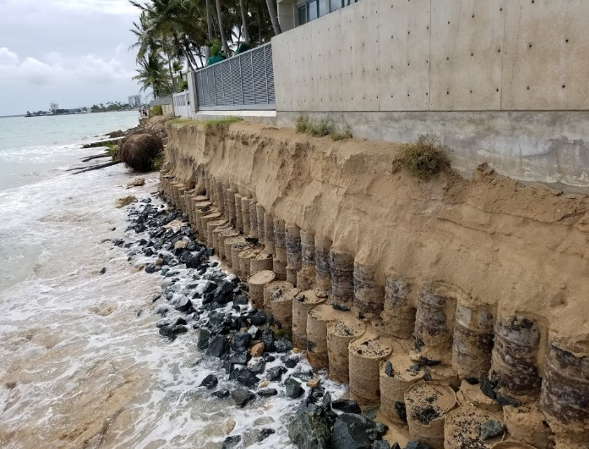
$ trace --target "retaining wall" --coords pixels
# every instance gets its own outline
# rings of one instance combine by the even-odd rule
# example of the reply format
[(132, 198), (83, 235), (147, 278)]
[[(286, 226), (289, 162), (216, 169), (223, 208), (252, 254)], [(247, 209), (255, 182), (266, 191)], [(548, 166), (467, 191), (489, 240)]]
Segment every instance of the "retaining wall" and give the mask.
[(589, 3), (583, 0), (527, 0), (519, 2), (503, 0), (364, 0), (273, 38), (274, 72), (279, 124), (292, 125), (297, 115), (328, 114), (339, 126), (349, 126), (357, 137), (395, 141), (414, 140), (419, 133), (435, 132), (454, 152), (454, 166), (469, 172), (480, 162), (490, 162), (503, 174), (522, 180), (553, 182), (585, 187), (589, 185), (589, 85), (586, 81), (589, 65)]
[[(469, 416), (468, 407), (475, 407), (483, 423), (492, 413), (507, 424), (512, 438), (532, 444), (538, 433), (517, 427), (523, 424), (542, 429), (542, 419), (550, 425), (548, 448), (581, 447), (589, 436), (589, 414), (586, 402), (589, 391), (589, 322), (586, 318), (589, 265), (589, 199), (583, 195), (562, 193), (542, 186), (524, 186), (481, 165), (469, 181), (449, 171), (428, 182), (414, 180), (398, 166), (398, 145), (351, 140), (333, 142), (329, 137), (316, 140), (289, 130), (249, 123), (208, 127), (189, 123), (168, 125), (168, 142), (162, 184), (165, 194), (190, 217), (194, 226), (217, 249), (223, 246), (226, 262), (238, 272), (250, 270), (250, 301), (279, 316), (283, 327), (293, 326), (294, 341), (305, 345), (310, 363), (317, 368), (328, 367), (334, 378), (350, 382), (352, 396), (365, 404), (378, 405), (389, 420), (404, 425), (399, 409), (409, 401), (413, 410), (420, 407), (415, 382), (433, 382), (430, 388), (440, 388), (440, 418), (430, 427), (417, 416), (409, 417), (411, 438), (460, 445), (444, 423), (446, 413), (453, 413), (453, 423)], [(501, 407), (525, 404), (528, 415), (510, 421)], [(260, 241), (234, 236), (247, 227)]]

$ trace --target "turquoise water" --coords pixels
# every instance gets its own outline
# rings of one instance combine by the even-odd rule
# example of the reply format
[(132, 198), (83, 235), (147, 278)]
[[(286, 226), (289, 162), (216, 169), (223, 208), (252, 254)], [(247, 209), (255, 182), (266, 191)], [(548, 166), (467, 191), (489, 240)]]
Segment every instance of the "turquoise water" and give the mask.
[(98, 136), (120, 129), (125, 130), (138, 125), (138, 114), (135, 110), (127, 112), (101, 113), (26, 118), (22, 117), (0, 118), (0, 191), (36, 182), (44, 178), (49, 172), (78, 162), (81, 157), (99, 152), (99, 150), (80, 150), (81, 145), (96, 140)]

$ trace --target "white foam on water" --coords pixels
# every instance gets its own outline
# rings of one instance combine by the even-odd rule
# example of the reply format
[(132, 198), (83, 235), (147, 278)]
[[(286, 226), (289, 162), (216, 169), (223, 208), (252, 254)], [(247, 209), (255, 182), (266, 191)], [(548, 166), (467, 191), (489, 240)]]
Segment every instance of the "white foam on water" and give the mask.
[[(285, 426), (298, 401), (286, 398), (282, 384), (274, 382), (268, 386), (280, 391), (277, 397), (257, 398), (244, 408), (237, 408), (231, 399), (218, 399), (198, 384), (211, 372), (219, 377), (219, 387), (236, 388), (221, 368), (221, 361), (209, 359), (196, 346), (196, 331), (192, 329), (172, 342), (159, 336), (155, 324), (160, 317), (154, 310), (166, 304), (164, 298), (152, 304), (163, 278), (158, 274), (147, 274), (136, 268), (145, 259), (138, 256), (128, 262), (127, 250), (112, 245), (111, 239), (121, 237), (127, 225), (127, 211), (114, 208), (115, 199), (132, 194), (145, 199), (156, 189), (156, 174), (147, 175), (145, 186), (128, 190), (123, 187), (131, 177), (121, 165), (75, 176), (60, 171), (39, 182), (0, 193), (0, 255), (3, 261), (0, 273), (0, 415), (0, 448), (52, 448), (75, 447), (129, 448), (219, 448), (227, 435), (242, 435), (242, 447), (261, 448), (292, 448)], [(193, 279), (194, 270), (175, 268), (181, 288), (196, 283), (197, 292), (206, 281)], [(254, 429), (271, 428), (277, 431), (261, 442), (254, 441)], [(324, 380), (335, 399), (345, 393), (344, 386)], [(294, 369), (311, 370), (305, 361)], [(234, 429), (227, 429), (227, 420), (234, 420)], [(265, 369), (281, 363), (279, 357)], [(171, 308), (170, 317), (181, 316)]]

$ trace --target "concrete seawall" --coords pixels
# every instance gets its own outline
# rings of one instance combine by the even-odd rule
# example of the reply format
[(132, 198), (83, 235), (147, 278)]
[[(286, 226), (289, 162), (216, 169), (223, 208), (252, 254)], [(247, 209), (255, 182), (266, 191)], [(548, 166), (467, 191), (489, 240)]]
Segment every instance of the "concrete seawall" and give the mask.
[(417, 134), (436, 133), (453, 151), (453, 166), (469, 174), (479, 163), (488, 162), (501, 174), (523, 181), (559, 182), (567, 185), (589, 187), (589, 85), (585, 79), (589, 69), (589, 2), (582, 0), (528, 0), (524, 1), (490, 0), (363, 0), (272, 38), (278, 125), (291, 126), (296, 116), (327, 117), (342, 126), (349, 126), (355, 137), (394, 142), (415, 140)]
[[(586, 402), (589, 392), (589, 323), (585, 317), (589, 287), (586, 281), (589, 270), (589, 200), (584, 195), (566, 195), (539, 185), (526, 187), (483, 166), (477, 168), (471, 181), (449, 172), (430, 182), (416, 181), (399, 167), (397, 145), (351, 140), (340, 142), (298, 135), (294, 131), (248, 123), (208, 127), (189, 122), (168, 125), (168, 144), (161, 186), (164, 194), (186, 213), (201, 236), (241, 274), (249, 272), (250, 301), (275, 314), (307, 352), (310, 363), (317, 368), (328, 368), (333, 379), (349, 382), (352, 397), (366, 405), (378, 405), (387, 419), (407, 428), (412, 437), (438, 447), (460, 447), (459, 434), (465, 435), (475, 426), (496, 418), (507, 426), (509, 438), (538, 447), (582, 447), (589, 437), (589, 414)], [(545, 420), (549, 426), (545, 445), (539, 445), (536, 429)], [(491, 447), (498, 440), (491, 439), (479, 447)], [(503, 410), (516, 406), (518, 417)], [(427, 401), (435, 414), (424, 413)]]

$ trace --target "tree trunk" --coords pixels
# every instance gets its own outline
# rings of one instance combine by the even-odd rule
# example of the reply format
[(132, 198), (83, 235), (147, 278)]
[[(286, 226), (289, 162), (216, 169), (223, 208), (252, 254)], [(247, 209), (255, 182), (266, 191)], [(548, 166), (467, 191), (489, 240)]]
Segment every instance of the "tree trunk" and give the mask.
[(212, 20), (210, 0), (206, 0), (205, 5), (206, 9), (207, 25), (207, 35), (208, 43), (205, 47), (205, 58), (208, 62), (210, 55), (210, 43), (213, 38), (213, 24)]
[(247, 25), (247, 16), (245, 7), (244, 2), (244, 0), (239, 0), (239, 3), (242, 21), (243, 27), (243, 35), (244, 41), (247, 45), (250, 41)]
[(281, 28), (278, 19), (276, 7), (275, 0), (266, 0), (266, 2), (271, 21), (275, 35), (278, 35), (282, 33)]
[(177, 93), (177, 89), (176, 82), (174, 77), (171, 62), (169, 57), (168, 59), (168, 63), (170, 76), (172, 83), (173, 93)]
[(225, 34), (223, 26), (222, 15), (221, 4), (221, 0), (215, 0), (217, 15), (220, 34), (220, 37), (222, 42), (223, 48), (225, 55), (225, 57), (229, 57), (230, 50), (229, 49), (226, 38), (225, 39)]

